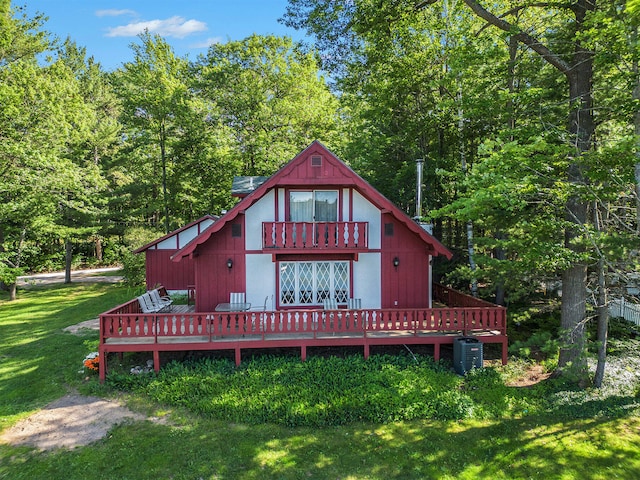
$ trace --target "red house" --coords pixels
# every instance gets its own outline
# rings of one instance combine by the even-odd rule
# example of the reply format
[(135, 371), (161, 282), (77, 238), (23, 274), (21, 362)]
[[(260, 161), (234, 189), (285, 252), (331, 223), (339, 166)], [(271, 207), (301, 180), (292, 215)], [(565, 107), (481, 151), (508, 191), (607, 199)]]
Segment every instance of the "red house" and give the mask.
[(346, 307), (349, 298), (361, 298), (363, 309), (431, 307), (431, 258), (437, 254), (451, 258), (451, 253), (423, 228), (390, 202), (318, 142), (314, 142), (278, 172), (245, 197), (214, 224), (172, 255), (173, 262), (179, 264), (192, 259), (195, 269), (196, 311), (212, 311), (218, 304), (229, 301), (230, 292), (246, 292), (246, 301), (255, 306), (263, 304), (267, 297), (269, 306), (278, 309), (321, 307), (325, 298), (335, 299), (339, 307)]
[(194, 284), (194, 265), (191, 258), (179, 263), (171, 262), (171, 256), (186, 245), (216, 221), (218, 217), (209, 214), (195, 221), (135, 250), (135, 254), (145, 253), (146, 285), (149, 290), (158, 286), (164, 286), (166, 290), (185, 292)]
[[(159, 368), (160, 352), (175, 350), (235, 350), (236, 363), (240, 363), (242, 349), (277, 347), (300, 347), (303, 360), (308, 346), (361, 345), (367, 357), (371, 345), (406, 344), (434, 344), (434, 358), (439, 358), (441, 344), (452, 344), (455, 337), (472, 334), (482, 341), (502, 344), (502, 362), (507, 358), (506, 309), (431, 283), (431, 260), (435, 256), (451, 257), (451, 253), (426, 230), (394, 205), (321, 144), (314, 142), (269, 179), (250, 177), (237, 181), (235, 194), (242, 198), (231, 210), (203, 229), (186, 244), (176, 243), (169, 263), (165, 252), (162, 262), (175, 265), (192, 264), (195, 290), (195, 310), (163, 312), (142, 315), (136, 299), (101, 315), (100, 353), (131, 351), (153, 351), (155, 368)], [(174, 238), (169, 236), (140, 250), (148, 252)], [(106, 374), (106, 361), (101, 363), (101, 379)], [(160, 277), (154, 277), (148, 285), (153, 286)], [(241, 299), (232, 298), (233, 293), (241, 293)], [(167, 280), (164, 285), (176, 285)]]

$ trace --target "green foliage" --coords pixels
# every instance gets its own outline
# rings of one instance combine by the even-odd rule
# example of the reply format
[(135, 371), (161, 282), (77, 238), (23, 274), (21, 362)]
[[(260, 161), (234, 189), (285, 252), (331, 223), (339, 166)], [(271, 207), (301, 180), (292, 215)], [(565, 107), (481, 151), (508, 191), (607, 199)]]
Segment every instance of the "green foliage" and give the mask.
[[(640, 460), (636, 454), (640, 431), (639, 410), (640, 360), (637, 340), (626, 348), (623, 362), (612, 364), (603, 389), (578, 392), (552, 380), (528, 387), (509, 387), (513, 380), (521, 378), (530, 364), (514, 359), (507, 366), (472, 370), (464, 378), (452, 374), (446, 364), (423, 358), (372, 356), (367, 362), (360, 358), (330, 359), (310, 359), (311, 364), (275, 357), (262, 358), (237, 370), (232, 361), (208, 361), (167, 365), (161, 372), (163, 387), (155, 374), (135, 375), (114, 367), (113, 384), (126, 386), (127, 393), (102, 385), (93, 377), (86, 382), (78, 364), (97, 342), (97, 334), (72, 335), (61, 330), (130, 299), (134, 292), (120, 285), (77, 285), (27, 290), (18, 301), (7, 303), (5, 294), (0, 293), (0, 328), (4, 337), (0, 347), (0, 428), (4, 431), (29, 414), (73, 389), (107, 399), (113, 397), (151, 418), (147, 421), (128, 421), (110, 429), (104, 438), (88, 445), (41, 452), (29, 446), (0, 445), (0, 477), (26, 480), (59, 478), (82, 480), (99, 474), (103, 479), (213, 478), (222, 476), (232, 478), (366, 478), (370, 479), (483, 478), (506, 480), (537, 478), (599, 478), (597, 471), (618, 478), (637, 478), (640, 473)], [(395, 413), (416, 418), (410, 421), (364, 422), (356, 420), (341, 426), (293, 427), (275, 423), (216, 420), (210, 412), (200, 415), (176, 405), (191, 394), (192, 404), (209, 410), (214, 400), (226, 409), (229, 418), (244, 418), (243, 411), (253, 418), (266, 400), (256, 393), (265, 395), (277, 410), (290, 412), (290, 422), (324, 416), (295, 394), (313, 388), (305, 383), (300, 387), (290, 381), (317, 382), (315, 398), (323, 398), (320, 389), (330, 387), (334, 404), (323, 403), (344, 419), (354, 417), (353, 396), (334, 387), (354, 385), (371, 396), (371, 402), (361, 399), (359, 405), (384, 413), (387, 407), (374, 402), (395, 402)], [(146, 390), (152, 386), (154, 395), (172, 393), (171, 404), (155, 402)], [(442, 409), (438, 415), (453, 421), (419, 419), (433, 408)], [(369, 391), (362, 389), (361, 377), (377, 382)], [(428, 388), (424, 395), (412, 383)], [(427, 383), (418, 377), (428, 375)]]
[(532, 405), (540, 400), (537, 396), (530, 398), (511, 391), (491, 369), (484, 369), (463, 379), (427, 357), (419, 357), (376, 355), (366, 361), (360, 356), (313, 358), (303, 363), (296, 359), (268, 356), (255, 358), (236, 369), (229, 360), (206, 360), (188, 363), (172, 363), (163, 368), (157, 378), (152, 375), (135, 377), (123, 375), (110, 376), (108, 382), (111, 387), (142, 392), (159, 402), (186, 408), (195, 413), (216, 419), (254, 424), (273, 423), (291, 426), (319, 426), (344, 425), (360, 421), (380, 423), (422, 419), (457, 420), (467, 418), (495, 418), (518, 414), (523, 410), (535, 411)]
[[(461, 379), (428, 358), (420, 358), (416, 364), (409, 356), (375, 356), (366, 361), (360, 356), (341, 358), (313, 358), (303, 364), (296, 359), (269, 356), (253, 358), (236, 370), (228, 360), (206, 360), (196, 363), (173, 363), (162, 369), (157, 379), (141, 378), (135, 388), (142, 390), (159, 402), (185, 407), (196, 413), (213, 418), (256, 424), (267, 422), (295, 426), (316, 426), (343, 425), (357, 421), (386, 422), (424, 418), (459, 419), (472, 417), (473, 403), (457, 388)], [(119, 377), (109, 378), (111, 386), (131, 388), (131, 379)]]
[(524, 358), (530, 358), (538, 360), (550, 359), (558, 355), (559, 343), (554, 332), (544, 331), (534, 332), (526, 341), (516, 341), (511, 343), (509, 347), (510, 352)]
[(16, 283), (17, 277), (23, 275), (24, 273), (23, 269), (20, 268), (10, 267), (6, 265), (0, 260), (0, 283), (7, 285), (11, 285)]
[(125, 281), (129, 286), (139, 286), (144, 285), (146, 280), (145, 259), (144, 254), (135, 254), (130, 251), (126, 251), (122, 255), (120, 259), (122, 266), (122, 274)]

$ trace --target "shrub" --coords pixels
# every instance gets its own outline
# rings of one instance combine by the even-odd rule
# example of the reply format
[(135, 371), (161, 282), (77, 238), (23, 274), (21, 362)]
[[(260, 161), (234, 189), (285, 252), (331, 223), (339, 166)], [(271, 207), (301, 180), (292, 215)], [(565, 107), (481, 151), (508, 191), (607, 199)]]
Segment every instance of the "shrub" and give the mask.
[[(473, 412), (473, 402), (460, 388), (461, 378), (428, 357), (420, 357), (375, 355), (366, 360), (360, 356), (310, 358), (305, 363), (293, 358), (267, 356), (253, 358), (237, 368), (228, 359), (169, 364), (145, 386), (145, 392), (154, 399), (167, 404), (184, 406), (194, 412), (208, 417), (252, 424), (268, 422), (296, 426), (316, 426), (343, 425), (358, 421), (382, 423), (394, 421), (428, 418), (455, 419), (470, 418)], [(123, 387), (126, 382), (118, 381)], [(139, 388), (134, 384), (129, 387)]]

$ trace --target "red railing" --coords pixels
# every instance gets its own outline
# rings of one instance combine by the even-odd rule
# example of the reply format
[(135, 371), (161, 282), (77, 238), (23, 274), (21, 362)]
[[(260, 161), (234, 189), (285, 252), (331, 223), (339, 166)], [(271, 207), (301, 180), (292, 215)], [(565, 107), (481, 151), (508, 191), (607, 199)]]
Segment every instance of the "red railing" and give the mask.
[(433, 300), (443, 303), (451, 307), (480, 307), (503, 308), (490, 302), (479, 299), (464, 293), (437, 283), (433, 283)]
[[(267, 348), (275, 346), (301, 346), (301, 357), (305, 359), (307, 346), (361, 345), (365, 347), (365, 359), (369, 354), (369, 345), (393, 344), (434, 344), (434, 359), (439, 360), (440, 344), (453, 342), (453, 338), (460, 335), (474, 335), (486, 342), (502, 343), (502, 363), (507, 363), (506, 309), (476, 299), (439, 285), (434, 285), (434, 297), (440, 301), (447, 299), (456, 303), (470, 303), (476, 306), (455, 306), (441, 308), (300, 310), (223, 312), (190, 312), (181, 307), (168, 312), (142, 313), (137, 298), (100, 315), (100, 353), (131, 351), (151, 351), (154, 355), (154, 369), (159, 369), (160, 351), (181, 350), (202, 350), (235, 349), (236, 364), (240, 364), (241, 348)], [(105, 381), (106, 363), (100, 362), (100, 380)]]
[(501, 334), (506, 334), (506, 313), (503, 307), (492, 308), (463, 307), (457, 308), (409, 309), (313, 310), (258, 312), (233, 312), (159, 313), (151, 314), (112, 312), (101, 315), (100, 336), (102, 341), (109, 339), (119, 340), (137, 338), (143, 343), (158, 343), (169, 337), (183, 337), (185, 341), (213, 341), (226, 336), (241, 335), (245, 336), (256, 335), (265, 338), (278, 335), (308, 334), (314, 338), (337, 333), (355, 333), (366, 336), (374, 333), (403, 332), (415, 335), (434, 333), (461, 333), (465, 335), (481, 332), (495, 331)]
[(358, 249), (368, 249), (368, 222), (263, 222), (262, 236), (264, 249), (288, 249), (295, 250)]

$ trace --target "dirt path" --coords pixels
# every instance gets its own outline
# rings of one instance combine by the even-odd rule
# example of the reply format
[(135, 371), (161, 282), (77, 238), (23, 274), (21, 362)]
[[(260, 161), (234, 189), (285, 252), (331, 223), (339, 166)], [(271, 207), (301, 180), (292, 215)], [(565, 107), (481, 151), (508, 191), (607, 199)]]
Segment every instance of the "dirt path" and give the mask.
[[(77, 270), (71, 272), (71, 279), (72, 283), (76, 282), (95, 283), (117, 283), (123, 280), (122, 276), (116, 275), (112, 275), (112, 273), (121, 269), (118, 267), (109, 267), (107, 268)], [(17, 280), (18, 287), (28, 288), (32, 286), (37, 286), (46, 285), (64, 282), (65, 276), (65, 272), (55, 272), (51, 273), (21, 276)]]
[(71, 448), (87, 445), (104, 437), (115, 425), (125, 422), (148, 420), (146, 416), (134, 412), (113, 401), (108, 401), (95, 397), (88, 397), (77, 394), (69, 394), (48, 405), (40, 411), (21, 421), (0, 434), (0, 441), (14, 445), (26, 445), (35, 447), (41, 450), (49, 450), (57, 448)]
[[(93, 397), (82, 396), (76, 393), (71, 393), (53, 402), (34, 414), (20, 421), (10, 428), (0, 433), (0, 442), (16, 445), (26, 445), (35, 447), (41, 450), (49, 450), (57, 448), (73, 448), (86, 445), (101, 439), (116, 425), (126, 422), (150, 420), (158, 421), (154, 418), (149, 419), (145, 416), (134, 412), (116, 402)], [(76, 271), (72, 273), (72, 282), (104, 282), (113, 283), (121, 281), (121, 276), (101, 275), (118, 269), (100, 269)], [(64, 282), (64, 272), (20, 277), (18, 283), (22, 287), (36, 286)], [(98, 329), (98, 318), (65, 328), (65, 330), (75, 334), (84, 329)]]

